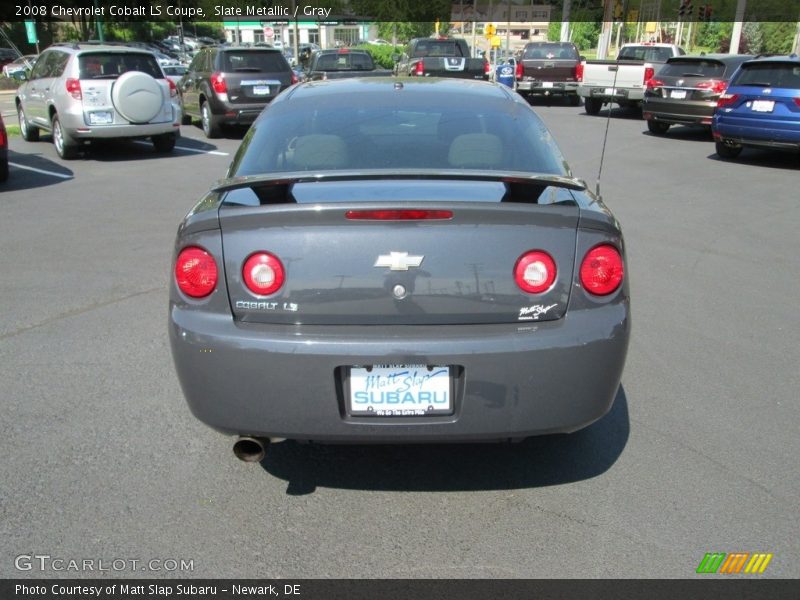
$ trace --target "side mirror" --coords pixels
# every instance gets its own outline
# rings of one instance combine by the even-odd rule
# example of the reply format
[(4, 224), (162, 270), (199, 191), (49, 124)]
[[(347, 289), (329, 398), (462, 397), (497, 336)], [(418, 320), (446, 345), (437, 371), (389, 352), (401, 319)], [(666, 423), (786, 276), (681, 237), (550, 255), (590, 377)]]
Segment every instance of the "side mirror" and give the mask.
[(14, 74), (14, 78), (20, 81), (26, 81), (30, 78), (31, 70), (32, 69), (26, 69), (28, 70), (18, 72)]
[(391, 57), (393, 62), (397, 63), (399, 62), (401, 58), (400, 54), (395, 53), (391, 55)]
[(581, 56), (580, 54), (579, 59), (581, 62), (585, 62), (586, 61), (586, 57), (582, 55)]

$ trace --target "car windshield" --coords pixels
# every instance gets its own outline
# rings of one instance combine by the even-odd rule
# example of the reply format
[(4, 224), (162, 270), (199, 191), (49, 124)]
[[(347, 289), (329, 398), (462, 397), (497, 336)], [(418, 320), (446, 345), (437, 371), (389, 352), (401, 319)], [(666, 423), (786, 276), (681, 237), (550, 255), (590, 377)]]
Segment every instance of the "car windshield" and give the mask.
[(725, 66), (722, 62), (710, 60), (693, 60), (684, 58), (670, 61), (663, 67), (659, 73), (660, 76), (690, 77), (697, 77), (718, 78), (723, 76), (725, 71)]
[(152, 77), (163, 79), (162, 71), (153, 55), (149, 53), (96, 52), (81, 54), (78, 59), (80, 79), (114, 79), (129, 71), (138, 71), (146, 73)]
[(674, 55), (670, 48), (664, 47), (638, 46), (624, 47), (619, 53), (618, 60), (642, 60), (652, 62), (665, 62)]
[(539, 59), (543, 58), (554, 59), (563, 59), (578, 60), (579, 56), (573, 45), (551, 44), (535, 44), (526, 46), (522, 58), (525, 59)]
[(231, 174), (239, 176), (310, 170), (425, 169), (477, 169), (493, 171), (510, 170), (565, 175), (570, 172), (549, 133), (535, 113), (526, 107), (504, 99), (493, 99), (470, 105), (453, 101), (442, 94), (410, 94), (401, 102), (385, 94), (364, 91), (357, 94), (329, 94), (323, 102), (314, 97), (298, 97), (272, 105), (248, 132), (231, 168)]
[(228, 72), (269, 72), (288, 71), (285, 61), (279, 52), (275, 51), (233, 51), (224, 53), (223, 71)]
[(417, 43), (413, 53), (413, 57), (458, 57), (462, 56), (461, 48), (455, 41), (439, 40), (425, 40)]
[(328, 54), (320, 55), (317, 60), (317, 69), (327, 71), (373, 70), (375, 67), (370, 55), (365, 53), (357, 53), (341, 52), (334, 54)]
[(779, 88), (800, 89), (800, 64), (792, 63), (763, 62), (743, 65), (732, 85), (743, 86), (774, 87)]

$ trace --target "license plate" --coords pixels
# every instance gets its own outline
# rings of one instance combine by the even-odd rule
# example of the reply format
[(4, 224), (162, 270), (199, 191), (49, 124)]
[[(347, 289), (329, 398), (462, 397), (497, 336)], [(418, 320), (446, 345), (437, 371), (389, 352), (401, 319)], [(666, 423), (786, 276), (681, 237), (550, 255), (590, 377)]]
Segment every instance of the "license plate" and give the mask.
[(612, 96), (615, 95), (616, 91), (616, 89), (614, 88), (605, 88), (604, 93), (604, 94), (608, 96)]
[(542, 87), (545, 88), (553, 88), (554, 86), (555, 85), (551, 82), (542, 82)]
[(670, 95), (671, 98), (676, 99), (685, 99), (686, 97), (686, 91), (684, 90), (673, 90)]
[(253, 94), (256, 95), (269, 95), (270, 91), (270, 90), (269, 86), (254, 86), (253, 89)]
[(775, 102), (770, 100), (771, 101), (763, 100), (757, 100), (752, 102), (752, 111), (759, 112), (773, 112)]
[(92, 125), (110, 124), (113, 123), (113, 116), (111, 112), (107, 111), (101, 112), (89, 112), (89, 123)]
[(450, 368), (445, 366), (403, 365), (378, 365), (370, 368), (354, 367), (350, 368), (349, 388), (349, 406), (351, 414), (362, 416), (422, 416), (448, 414), (453, 414), (453, 404)]

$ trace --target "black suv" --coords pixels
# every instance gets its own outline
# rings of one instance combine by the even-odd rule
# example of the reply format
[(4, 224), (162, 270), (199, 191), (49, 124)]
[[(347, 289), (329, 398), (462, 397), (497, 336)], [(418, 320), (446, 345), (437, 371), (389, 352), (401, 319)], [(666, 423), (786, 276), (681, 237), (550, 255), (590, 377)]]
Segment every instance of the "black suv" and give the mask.
[(282, 91), (298, 80), (280, 50), (270, 48), (229, 46), (205, 48), (197, 53), (191, 63), (188, 71), (178, 84), (182, 99), (184, 120), (199, 116), (206, 137), (211, 138), (219, 137), (222, 125), (250, 125), (268, 103)]

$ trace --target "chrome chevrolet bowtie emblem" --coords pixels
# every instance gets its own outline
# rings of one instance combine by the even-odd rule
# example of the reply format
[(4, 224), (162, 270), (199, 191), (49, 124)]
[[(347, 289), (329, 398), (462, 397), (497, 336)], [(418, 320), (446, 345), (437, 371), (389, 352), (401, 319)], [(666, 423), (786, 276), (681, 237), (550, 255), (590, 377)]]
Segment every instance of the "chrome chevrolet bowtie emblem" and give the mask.
[(373, 267), (383, 267), (388, 268), (393, 271), (408, 271), (410, 267), (419, 267), (425, 256), (409, 256), (408, 252), (391, 252), (387, 255), (379, 255)]

